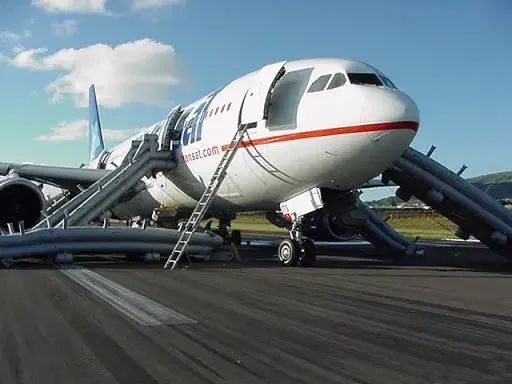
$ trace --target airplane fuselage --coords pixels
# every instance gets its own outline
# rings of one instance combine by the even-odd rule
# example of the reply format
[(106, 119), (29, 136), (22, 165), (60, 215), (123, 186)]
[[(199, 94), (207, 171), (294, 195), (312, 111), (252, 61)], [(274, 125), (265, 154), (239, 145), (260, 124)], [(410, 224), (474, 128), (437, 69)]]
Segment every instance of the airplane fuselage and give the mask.
[[(413, 100), (395, 87), (387, 77), (373, 67), (359, 62), (336, 59), (314, 59), (287, 62), (284, 66), (285, 71), (273, 87), (268, 106), (268, 117), (252, 123), (243, 141), (243, 147), (238, 150), (213, 205), (213, 209), (238, 211), (251, 210), (275, 210), (279, 203), (314, 187), (342, 190), (353, 189), (373, 178), (391, 165), (409, 145), (418, 130), (419, 112)], [(179, 165), (175, 169), (143, 180), (148, 189), (128, 202), (116, 206), (114, 211), (119, 217), (146, 216), (157, 206), (192, 208), (200, 197), (240, 123), (251, 106), (255, 83), (261, 80), (261, 71), (256, 71), (243, 77), (181, 109), (181, 116), (175, 127), (182, 135), (174, 144)], [(131, 142), (146, 133), (157, 133), (163, 141), (166, 118), (125, 142), (113, 148), (106, 158), (105, 167), (111, 170), (126, 154)]]

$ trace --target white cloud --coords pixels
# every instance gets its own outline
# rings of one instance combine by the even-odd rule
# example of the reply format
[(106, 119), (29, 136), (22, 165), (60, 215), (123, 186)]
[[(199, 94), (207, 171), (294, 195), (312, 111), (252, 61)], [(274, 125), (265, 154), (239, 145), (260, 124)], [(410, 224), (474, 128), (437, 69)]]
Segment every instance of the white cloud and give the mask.
[(32, 4), (48, 12), (57, 13), (106, 13), (105, 5), (107, 0), (32, 0)]
[(22, 45), (18, 44), (16, 45), (12, 48), (13, 53), (15, 53), (16, 54), (21, 52), (25, 50), (25, 49)]
[(170, 90), (180, 83), (176, 54), (173, 46), (147, 39), (122, 44), (112, 47), (105, 44), (97, 44), (78, 49), (63, 49), (48, 55), (46, 48), (28, 49), (19, 52), (10, 60), (11, 64), (17, 67), (33, 70), (55, 70), (63, 73), (46, 87), (47, 91), (51, 93), (53, 101), (57, 102), (66, 96), (70, 96), (78, 107), (85, 107), (88, 103), (88, 87), (94, 83), (96, 88), (99, 104), (108, 108), (115, 108), (132, 103), (141, 103), (153, 105), (165, 105), (169, 102)]
[(0, 41), (10, 42), (19, 40), (20, 39), (20, 35), (11, 31), (5, 30), (0, 32)]
[(13, 65), (20, 68), (24, 68), (36, 70), (41, 70), (45, 69), (44, 65), (35, 56), (48, 52), (46, 48), (29, 49), (25, 49), (20, 46), (15, 48), (17, 52), (15, 56), (11, 61)]
[(65, 121), (59, 122), (56, 126), (52, 128), (50, 133), (38, 136), (35, 140), (44, 141), (74, 141), (82, 139), (87, 137), (88, 125), (87, 120), (77, 120), (73, 121)]
[(132, 0), (132, 9), (136, 11), (140, 10), (149, 9), (156, 9), (165, 6), (179, 5), (183, 4), (185, 0)]
[(71, 36), (77, 31), (78, 23), (76, 20), (68, 19), (66, 19), (60, 22), (57, 21), (52, 23), (52, 29), (54, 33), (58, 36), (62, 36), (64, 37)]
[(32, 35), (30, 30), (26, 29), (24, 29), (22, 33), (16, 33), (8, 30), (0, 31), (0, 41), (11, 43), (16, 42), (22, 39), (30, 38)]
[[(87, 138), (88, 134), (88, 121), (82, 119), (82, 120), (60, 121), (55, 127), (51, 128), (49, 133), (38, 136), (36, 140), (41, 141), (64, 142), (68, 142), (80, 140)], [(145, 128), (137, 128), (135, 129), (102, 129), (104, 140), (119, 141), (126, 139)]]
[(143, 129), (147, 129), (147, 126), (142, 128), (120, 129), (116, 129), (102, 128), (102, 130), (103, 136), (106, 141), (120, 141), (125, 140), (139, 132), (143, 130)]

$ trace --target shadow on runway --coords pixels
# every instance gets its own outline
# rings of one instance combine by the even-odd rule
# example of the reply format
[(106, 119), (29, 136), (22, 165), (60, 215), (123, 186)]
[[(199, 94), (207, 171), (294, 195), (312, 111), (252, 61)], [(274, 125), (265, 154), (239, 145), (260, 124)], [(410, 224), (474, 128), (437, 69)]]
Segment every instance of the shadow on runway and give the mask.
[[(406, 270), (422, 269), (437, 272), (443, 272), (443, 277), (451, 269), (504, 274), (512, 274), (512, 264), (493, 254), (489, 250), (479, 247), (433, 247), (423, 246), (424, 253), (413, 257), (395, 257), (391, 258), (378, 255), (372, 247), (367, 245), (355, 245), (338, 248), (317, 246), (318, 257), (314, 269)], [(193, 262), (189, 268), (193, 270), (215, 270), (249, 268), (283, 268), (278, 261), (276, 253), (277, 249), (273, 246), (245, 246), (240, 249), (242, 264), (226, 261)], [(90, 269), (141, 270), (161, 270), (164, 262), (163, 257), (160, 263), (152, 264), (145, 264), (140, 260), (128, 259), (124, 256), (112, 255), (77, 255), (74, 265)], [(39, 259), (28, 259), (15, 262), (9, 269), (53, 269), (57, 267), (51, 261)], [(188, 261), (181, 264), (181, 269), (188, 269)], [(399, 276), (406, 276), (402, 272)]]

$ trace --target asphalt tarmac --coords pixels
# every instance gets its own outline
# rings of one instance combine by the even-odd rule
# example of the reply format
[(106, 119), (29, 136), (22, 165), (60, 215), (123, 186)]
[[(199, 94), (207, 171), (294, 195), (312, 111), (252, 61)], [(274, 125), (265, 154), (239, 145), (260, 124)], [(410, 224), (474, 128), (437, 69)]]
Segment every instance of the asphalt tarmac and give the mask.
[[(282, 268), (276, 261), (273, 247), (255, 246), (242, 250), (243, 265), (216, 262), (194, 263), (191, 270), (163, 271), (160, 264), (148, 266), (111, 257), (94, 260), (82, 258), (73, 267), (63, 269), (38, 261), (16, 263), (11, 269), (0, 271), (0, 383), (376, 383), (512, 383), (512, 269), (502, 264), (484, 262), (488, 255), (482, 248), (426, 245), (425, 259), (384, 261), (367, 253), (355, 253), (350, 247), (319, 249), (320, 258), (314, 268)], [(484, 261), (460, 263), (463, 253), (478, 252)]]

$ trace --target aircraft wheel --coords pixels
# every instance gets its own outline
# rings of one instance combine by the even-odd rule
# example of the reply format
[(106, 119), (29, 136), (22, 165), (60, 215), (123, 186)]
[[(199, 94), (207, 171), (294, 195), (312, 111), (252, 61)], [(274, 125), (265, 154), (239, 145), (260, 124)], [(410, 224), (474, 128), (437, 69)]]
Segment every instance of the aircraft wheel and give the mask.
[(300, 254), (300, 248), (297, 242), (290, 239), (286, 239), (279, 245), (278, 252), (278, 256), (280, 261), (283, 266), (294, 266), (298, 263)]
[(233, 243), (238, 247), (240, 247), (242, 242), (241, 236), (241, 232), (238, 230), (232, 230), (231, 233), (231, 240), (230, 238), (231, 243)]
[(302, 244), (303, 252), (299, 260), (299, 262), (300, 266), (305, 267), (310, 267), (315, 263), (316, 259), (316, 249), (313, 240), (309, 239), (304, 239), (303, 243)]

